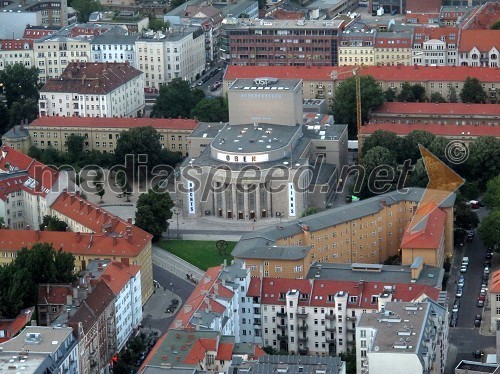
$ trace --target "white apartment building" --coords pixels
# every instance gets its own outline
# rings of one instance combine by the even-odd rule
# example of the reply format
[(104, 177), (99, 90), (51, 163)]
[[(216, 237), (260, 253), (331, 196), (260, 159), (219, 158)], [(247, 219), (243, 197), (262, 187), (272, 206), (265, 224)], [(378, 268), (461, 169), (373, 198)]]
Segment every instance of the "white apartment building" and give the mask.
[(159, 89), (161, 85), (169, 83), (172, 79), (179, 78), (191, 82), (195, 81), (202, 73), (205, 68), (206, 61), (205, 54), (205, 39), (203, 30), (199, 27), (184, 27), (171, 28), (167, 34), (148, 32), (143, 34), (136, 42), (136, 67), (145, 73), (145, 88), (154, 90)]
[(103, 270), (101, 277), (116, 296), (115, 300), (116, 344), (116, 350), (120, 351), (142, 320), (143, 316), (142, 311), (141, 280), (140, 267), (135, 265), (126, 265), (120, 262), (113, 261), (105, 265), (104, 263), (100, 270)]
[(93, 62), (118, 62), (123, 63), (127, 62), (131, 66), (136, 67), (136, 48), (135, 44), (140, 34), (129, 34), (126, 28), (122, 27), (116, 26), (102, 34), (95, 36), (91, 42), (91, 57)]
[(5, 69), (8, 65), (21, 64), (28, 68), (32, 68), (34, 59), (33, 46), (33, 40), (17, 40), (7, 39), (0, 41), (0, 71)]
[(460, 36), (458, 63), (462, 66), (485, 67), (491, 67), (495, 68), (500, 67), (500, 58), (499, 54), (500, 42), (500, 30), (480, 30), (472, 29), (470, 30), (462, 30)]
[(0, 160), (0, 215), (8, 227), (15, 229), (31, 228), (38, 229), (44, 215), (48, 214), (48, 208), (63, 189), (68, 187), (68, 178), (66, 172), (58, 172), (51, 168), (44, 165), (24, 154), (5, 145), (1, 147)]
[(35, 65), (39, 70), (39, 81), (43, 83), (52, 78), (58, 78), (69, 64), (73, 62), (86, 62), (90, 61), (90, 37), (86, 36), (79, 36), (73, 37), (56, 34), (39, 39), (34, 41), (34, 51)]
[(443, 373), (445, 368), (448, 345), (448, 309), (429, 299), (422, 302), (389, 302), (377, 313), (364, 312), (360, 317), (359, 323), (356, 329), (356, 343), (357, 373), (384, 374), (402, 374)]
[(457, 66), (458, 60), (458, 39), (459, 31), (457, 27), (437, 28), (418, 27), (414, 29), (412, 49), (412, 64), (426, 66)]
[(143, 73), (125, 63), (70, 63), (58, 79), (49, 79), (40, 91), (39, 108), (40, 116), (54, 116), (111, 117), (136, 117), (141, 115), (145, 105)]

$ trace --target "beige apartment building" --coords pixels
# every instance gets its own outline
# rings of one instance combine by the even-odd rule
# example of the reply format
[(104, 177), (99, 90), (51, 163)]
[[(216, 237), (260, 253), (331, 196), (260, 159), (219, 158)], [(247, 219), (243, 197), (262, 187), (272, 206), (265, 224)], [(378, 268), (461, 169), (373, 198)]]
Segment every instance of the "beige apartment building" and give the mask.
[(161, 85), (169, 83), (172, 79), (181, 78), (189, 82), (193, 82), (202, 73), (205, 68), (206, 61), (205, 56), (205, 41), (203, 29), (200, 27), (185, 27), (177, 29), (170, 29), (167, 34), (148, 32), (142, 34), (144, 35), (135, 42), (136, 60), (136, 67), (145, 73), (145, 88), (153, 90), (159, 89)]
[(43, 83), (52, 78), (58, 78), (63, 72), (69, 63), (74, 62), (87, 62), (91, 60), (91, 47), (90, 43), (91, 39), (86, 36), (79, 36), (75, 37), (56, 35), (58, 34), (44, 38), (35, 41), (33, 46), (34, 52), (35, 65), (39, 70), (39, 81)]
[(33, 46), (33, 40), (16, 40), (9, 39), (5, 40), (0, 40), (0, 71), (5, 69), (8, 65), (21, 64), (27, 68), (32, 68), (34, 59)]
[(376, 37), (374, 52), (374, 65), (402, 65), (409, 66), (412, 62), (412, 31), (400, 31), (398, 32), (379, 32)]
[(48, 79), (40, 91), (39, 108), (39, 116), (63, 116), (70, 117), (74, 116), (91, 117), (132, 117), (141, 116), (145, 105), (144, 86), (144, 74), (127, 63), (70, 63), (58, 79)]
[[(188, 136), (198, 126), (198, 121), (190, 119), (131, 118), (100, 118), (51, 116), (53, 117), (41, 117), (32, 122), (29, 126), (25, 126), (28, 130), (30, 143), (41, 149), (51, 147), (61, 151), (66, 151), (65, 139), (70, 135), (75, 134), (85, 137), (84, 150), (89, 151), (96, 150), (106, 153), (113, 153), (122, 132), (137, 127), (151, 126), (159, 132), (161, 146), (175, 152), (180, 152), (184, 157), (189, 154)], [(3, 140), (10, 142), (4, 135)]]
[(371, 32), (355, 31), (347, 31), (342, 35), (342, 39), (338, 48), (339, 60), (339, 66), (349, 65), (347, 66), (358, 65), (375, 65), (374, 56), (376, 32), (372, 30)]

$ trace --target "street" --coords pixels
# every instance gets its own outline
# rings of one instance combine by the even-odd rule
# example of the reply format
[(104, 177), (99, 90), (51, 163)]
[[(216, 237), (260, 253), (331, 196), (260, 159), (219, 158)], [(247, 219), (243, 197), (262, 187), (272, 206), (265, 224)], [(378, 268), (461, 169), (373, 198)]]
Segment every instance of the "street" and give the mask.
[[(469, 264), (467, 272), (464, 274), (465, 282), (459, 308), (457, 327), (450, 327), (449, 337), (450, 343), (450, 347), (448, 361), (447, 372), (451, 373), (461, 360), (467, 360), (478, 361), (479, 359), (473, 358), (472, 351), (478, 349), (484, 350), (485, 354), (495, 352), (496, 339), (494, 335), (480, 335), (480, 329), (474, 326), (474, 321), (476, 314), (483, 314), (483, 308), (477, 307), (477, 301), (480, 291), (484, 267), (483, 263), (485, 259), (486, 250), (475, 229), (476, 233), (472, 242), (467, 242), (462, 246), (456, 246), (448, 287), (449, 305), (450, 313), (455, 299), (456, 285), (460, 272), (460, 266), (465, 255), (469, 258)], [(488, 315), (483, 317), (482, 326), (481, 331), (489, 332), (489, 312)], [(480, 219), (488, 213), (485, 208), (481, 208), (475, 211)]]

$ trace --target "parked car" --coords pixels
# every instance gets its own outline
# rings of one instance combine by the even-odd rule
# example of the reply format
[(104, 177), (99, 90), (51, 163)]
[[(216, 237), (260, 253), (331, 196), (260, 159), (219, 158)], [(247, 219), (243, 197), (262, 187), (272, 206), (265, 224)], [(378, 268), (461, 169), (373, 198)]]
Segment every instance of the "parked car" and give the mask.
[(460, 300), (458, 299), (459, 300), (455, 300), (455, 302), (452, 308), (452, 312), (457, 313), (458, 313), (460, 306)]
[(452, 316), (449, 323), (450, 327), (456, 327), (458, 320), (457, 316)]
[(456, 297), (458, 298), (462, 297), (463, 292), (463, 288), (462, 287), (458, 287), (456, 293)]
[(463, 275), (460, 275), (458, 282), (458, 286), (463, 287), (465, 282), (465, 279)]
[(483, 317), (479, 314), (477, 314), (475, 318), (474, 325), (476, 327), (480, 327), (482, 318)]
[(491, 252), (487, 252), (486, 254), (486, 258), (487, 260), (491, 260), (492, 258), (492, 253)]
[(481, 350), (476, 350), (472, 351), (472, 354), (474, 358), (481, 358), (484, 354), (485, 353)]
[(485, 295), (480, 295), (478, 298), (478, 300), (482, 300), (484, 303), (485, 299)]
[(463, 266), (460, 268), (460, 272), (462, 273), (466, 273), (467, 271), (467, 266)]
[(485, 274), (489, 275), (490, 273), (490, 268), (489, 267), (485, 267), (484, 270), (484, 274), (487, 275)]
[(478, 299), (477, 303), (477, 307), (484, 307), (484, 300), (482, 300)]
[(474, 237), (473, 235), (467, 234), (467, 238), (466, 238), (468, 242), (472, 242)]
[(468, 231), (467, 229), (467, 235), (469, 235), (474, 236), (475, 234), (475, 233), (473, 229), (469, 229)]

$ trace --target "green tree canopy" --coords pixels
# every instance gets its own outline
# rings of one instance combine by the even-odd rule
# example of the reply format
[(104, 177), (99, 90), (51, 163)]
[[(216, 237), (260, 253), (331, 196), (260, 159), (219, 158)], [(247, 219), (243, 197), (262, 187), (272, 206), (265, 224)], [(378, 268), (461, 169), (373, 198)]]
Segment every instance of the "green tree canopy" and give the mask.
[(463, 201), (457, 201), (455, 208), (455, 229), (461, 229), (465, 230), (475, 228), (479, 225), (479, 219), (476, 212), (472, 211), (469, 205), (468, 205)]
[[(357, 136), (356, 119), (357, 119), (356, 104), (356, 86), (355, 77), (350, 77), (340, 83), (335, 95), (335, 99), (333, 105), (333, 113), (337, 123), (349, 124), (349, 138), (354, 140)], [(383, 91), (375, 79), (371, 76), (361, 76), (360, 81), (361, 95), (362, 123), (365, 123), (368, 119), (369, 114), (371, 110), (379, 108), (383, 105), (385, 96)]]
[(478, 232), (485, 245), (488, 247), (493, 247), (496, 251), (500, 251), (500, 245), (497, 243), (500, 243), (500, 209), (494, 209), (489, 215), (482, 219), (482, 221), (479, 227)]
[(500, 30), (500, 20), (497, 20), (491, 27), (492, 30)]
[(85, 23), (89, 21), (90, 14), (94, 12), (102, 10), (103, 8), (101, 4), (98, 0), (71, 0), (71, 5), (75, 10), (77, 12), (78, 22)]
[(67, 148), (67, 151), (69, 159), (75, 161), (81, 159), (84, 155), (83, 151), (84, 149), (84, 142), (85, 140), (83, 136), (75, 134), (70, 134), (67, 138), (65, 144)]
[[(406, 137), (402, 138), (402, 143), (401, 147), (404, 159), (410, 159), (416, 162), (421, 156), (419, 145), (420, 144), (428, 149), (435, 137), (432, 133), (425, 131), (419, 130), (415, 130), (410, 132)], [(401, 161), (398, 157), (398, 162), (402, 162)]]
[(456, 88), (452, 86), (453, 87), (450, 87), (448, 95), (448, 101), (451, 103), (457, 103), (458, 101), (458, 96), (456, 90)]
[(68, 226), (65, 222), (58, 219), (57, 217), (49, 215), (45, 215), (40, 226), (41, 230), (50, 231), (58, 231), (62, 232), (66, 231), (66, 230)]
[(425, 89), (422, 85), (418, 84), (411, 84), (405, 81), (402, 86), (401, 90), (398, 96), (398, 101), (405, 102), (422, 102), (426, 101)]
[(0, 268), (0, 315), (5, 318), (12, 318), (16, 316), (22, 308), (30, 307), (36, 303), (38, 285), (42, 283), (66, 283), (71, 282), (75, 279), (74, 268), (74, 256), (70, 253), (55, 250), (51, 244), (45, 243), (35, 243), (31, 249), (23, 248), (17, 253), (17, 256), (13, 262)]
[[(146, 165), (149, 173), (150, 173), (153, 167), (159, 164), (161, 151), (160, 135), (155, 129), (150, 126), (146, 127), (141, 127), (133, 128), (128, 131), (123, 131), (118, 139), (115, 151), (116, 159), (117, 164), (124, 165), (127, 173), (131, 175), (134, 168), (136, 168), (140, 165)], [(131, 157), (126, 161), (126, 155), (132, 155), (135, 157), (131, 161)], [(144, 175), (140, 177), (145, 177)]]
[(437, 92), (433, 92), (430, 97), (430, 102), (437, 103), (445, 103), (446, 101), (446, 99), (440, 94), (442, 93)]
[(396, 89), (392, 88), (388, 88), (385, 92), (384, 90), (385, 101), (388, 102), (392, 102), (396, 101), (397, 97), (397, 94)]
[(169, 194), (166, 190), (155, 187), (154, 189), (150, 189), (148, 193), (142, 194), (140, 195), (136, 205), (137, 210), (136, 212), (135, 225), (153, 235), (153, 240), (156, 241), (162, 237), (162, 233), (168, 228), (168, 221), (172, 216), (172, 209), (174, 205)]
[(160, 118), (176, 118), (180, 117), (185, 118), (189, 118), (191, 111), (205, 95), (203, 91), (199, 89), (191, 89), (188, 82), (179, 78), (175, 78), (168, 85), (163, 85), (160, 89), (159, 95), (152, 109), (151, 117)]
[(227, 122), (229, 118), (229, 114), (228, 110), (227, 101), (222, 97), (217, 97), (215, 98), (205, 98), (198, 102), (196, 106), (192, 109), (191, 113), (191, 117), (199, 120), (203, 122)]
[(153, 31), (158, 31), (162, 30), (164, 31), (171, 26), (169, 22), (165, 22), (161, 19), (159, 19), (153, 16), (150, 16), (149, 19), (149, 29)]
[(483, 196), (483, 201), (486, 206), (491, 209), (500, 209), (500, 174), (493, 178), (488, 181), (486, 186), (486, 190)]
[(26, 68), (23, 64), (19, 64), (7, 65), (4, 70), (0, 71), (0, 83), (3, 83), (4, 90), (8, 108), (10, 108), (15, 101), (22, 102), (26, 99), (33, 99), (36, 103), (38, 99), (38, 70), (36, 67)]
[(365, 155), (372, 149), (376, 147), (382, 147), (390, 151), (395, 159), (399, 162), (403, 162), (405, 155), (403, 151), (403, 138), (399, 137), (393, 132), (382, 130), (377, 130), (369, 137), (363, 141), (362, 148), (363, 155)]
[(500, 139), (490, 136), (486, 137), (479, 137), (469, 145), (469, 156), (465, 164), (460, 169), (462, 176), (469, 180), (474, 180), (478, 182), (481, 189), (484, 189), (488, 180), (493, 176), (500, 174)]
[[(396, 158), (392, 152), (381, 146), (376, 146), (366, 152), (362, 159), (362, 164), (365, 170), (365, 177), (363, 181), (362, 189), (357, 196), (362, 198), (366, 198), (375, 195), (375, 189), (380, 187), (380, 184), (375, 182), (377, 177), (374, 169), (382, 167), (388, 167), (395, 171), (396, 165)], [(396, 178), (395, 173), (393, 178)]]
[(487, 99), (486, 93), (480, 81), (476, 78), (467, 77), (462, 89), (460, 93), (460, 98), (463, 103), (485, 103)]
[(9, 127), (11, 128), (16, 125), (18, 125), (24, 120), (31, 122), (38, 117), (38, 105), (36, 100), (32, 98), (26, 98), (19, 101), (14, 101), (8, 111)]

